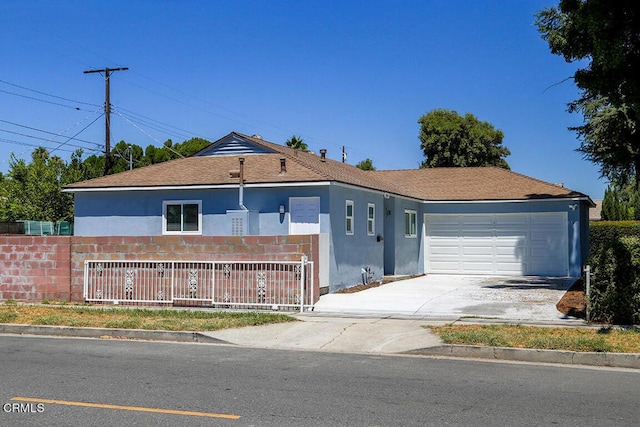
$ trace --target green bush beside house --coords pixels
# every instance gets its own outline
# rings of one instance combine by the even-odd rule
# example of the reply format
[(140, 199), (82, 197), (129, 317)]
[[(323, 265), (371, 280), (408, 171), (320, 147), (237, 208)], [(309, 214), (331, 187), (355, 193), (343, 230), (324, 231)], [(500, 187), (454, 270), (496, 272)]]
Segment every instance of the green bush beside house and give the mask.
[(590, 234), (591, 248), (588, 264), (592, 266), (591, 293), (589, 303), (592, 321), (619, 324), (640, 324), (640, 222), (628, 221), (619, 222), (599, 222), (590, 224)]

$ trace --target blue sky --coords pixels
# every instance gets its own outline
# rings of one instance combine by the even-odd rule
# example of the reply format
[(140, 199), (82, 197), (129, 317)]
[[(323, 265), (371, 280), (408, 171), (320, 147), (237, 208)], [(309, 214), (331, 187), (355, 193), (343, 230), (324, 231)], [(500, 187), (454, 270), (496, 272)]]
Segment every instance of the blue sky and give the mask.
[[(227, 1), (38, 1), (2, 0), (0, 10), (0, 171), (7, 172), (10, 153), (28, 160), (34, 144), (46, 146), (65, 159), (79, 145), (89, 155), (104, 145), (104, 119), (100, 117), (104, 100), (104, 80), (97, 74), (83, 74), (83, 70), (123, 67), (131, 69), (111, 74), (112, 143), (124, 140), (144, 147), (171, 139), (178, 143), (197, 135), (213, 141), (232, 131), (261, 135), (271, 142), (284, 143), (292, 134), (301, 135), (312, 150), (328, 149), (328, 156), (337, 160), (344, 145), (351, 164), (370, 157), (378, 169), (417, 168), (423, 157), (418, 138), (418, 117), (438, 107), (471, 114), (505, 132), (504, 143), (513, 153), (507, 159), (511, 170), (586, 193), (594, 199), (602, 198), (607, 183), (599, 177), (598, 168), (574, 151), (580, 143), (567, 127), (582, 124), (580, 115), (566, 113), (566, 104), (579, 96), (571, 81), (557, 84), (572, 75), (577, 66), (551, 54), (534, 26), (534, 13), (558, 2), (498, 0), (346, 1), (231, 0)], [(96, 120), (73, 140), (63, 143)]]

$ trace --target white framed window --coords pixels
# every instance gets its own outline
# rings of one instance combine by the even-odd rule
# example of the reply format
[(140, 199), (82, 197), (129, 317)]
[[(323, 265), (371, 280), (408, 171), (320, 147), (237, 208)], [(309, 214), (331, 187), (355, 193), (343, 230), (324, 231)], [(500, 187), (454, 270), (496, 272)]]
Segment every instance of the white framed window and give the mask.
[(345, 209), (345, 230), (347, 235), (354, 235), (354, 202), (351, 200), (346, 200)]
[(367, 233), (370, 237), (371, 236), (375, 235), (375, 204), (371, 203), (367, 203)]
[(413, 210), (404, 210), (405, 226), (405, 237), (413, 238), (417, 237), (417, 212)]
[(201, 200), (187, 200), (177, 201), (163, 201), (163, 235), (182, 234), (202, 234), (202, 204)]

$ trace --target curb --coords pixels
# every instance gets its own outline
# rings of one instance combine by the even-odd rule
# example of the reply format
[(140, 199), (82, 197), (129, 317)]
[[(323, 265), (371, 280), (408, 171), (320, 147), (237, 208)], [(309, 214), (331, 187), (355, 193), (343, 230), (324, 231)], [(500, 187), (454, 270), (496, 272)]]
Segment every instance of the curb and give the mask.
[(19, 325), (11, 324), (0, 324), (0, 333), (23, 335), (61, 336), (66, 337), (99, 338), (122, 338), (155, 341), (190, 342), (224, 344), (229, 344), (228, 342), (197, 332), (150, 330), (127, 329), (86, 328), (82, 327), (52, 326)]
[[(397, 354), (498, 360), (589, 366), (640, 369), (640, 353), (621, 353), (579, 352), (569, 351), (480, 346), (456, 345), (449, 344), (406, 351)], [(232, 344), (229, 342), (198, 332), (125, 329), (90, 328), (59, 326), (45, 326), (6, 324), (0, 324), (0, 334), (30, 335), (93, 338), (134, 339), (138, 340), (219, 344)]]
[(403, 354), (473, 358), (544, 363), (609, 367), (640, 369), (640, 353), (618, 353), (582, 352), (551, 350), (477, 346), (455, 345), (442, 345), (435, 347), (418, 349), (405, 352)]

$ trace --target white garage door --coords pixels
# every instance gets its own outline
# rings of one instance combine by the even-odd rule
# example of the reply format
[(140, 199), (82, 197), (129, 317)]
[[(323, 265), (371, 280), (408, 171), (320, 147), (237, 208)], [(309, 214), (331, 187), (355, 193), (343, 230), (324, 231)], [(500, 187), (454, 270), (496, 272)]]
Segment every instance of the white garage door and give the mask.
[(426, 273), (479, 274), (568, 276), (567, 213), (537, 213), (535, 214), (455, 215), (425, 214), (426, 251), (425, 268)]

